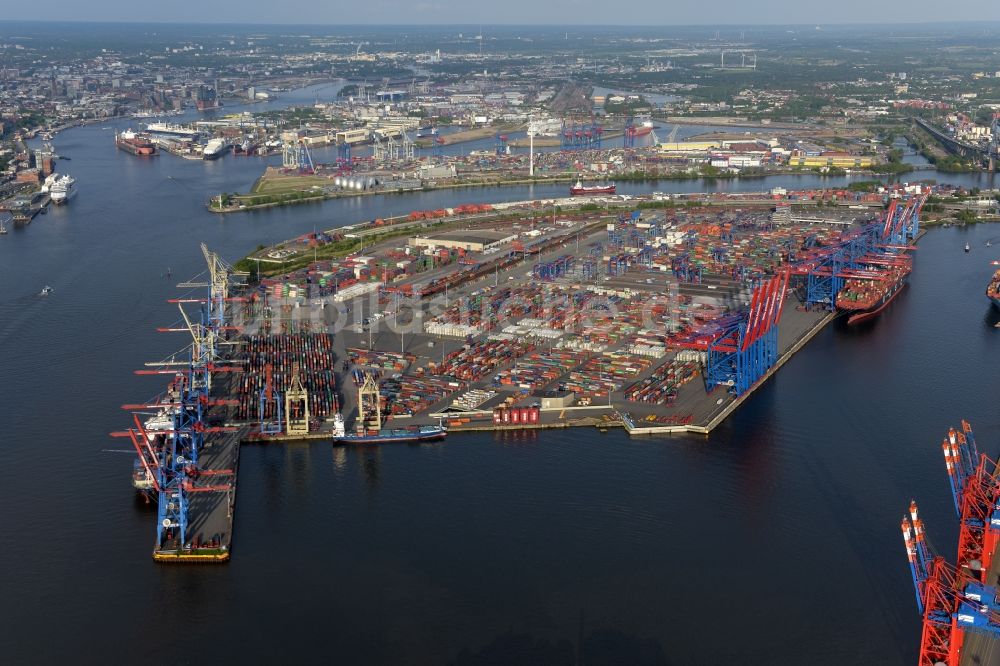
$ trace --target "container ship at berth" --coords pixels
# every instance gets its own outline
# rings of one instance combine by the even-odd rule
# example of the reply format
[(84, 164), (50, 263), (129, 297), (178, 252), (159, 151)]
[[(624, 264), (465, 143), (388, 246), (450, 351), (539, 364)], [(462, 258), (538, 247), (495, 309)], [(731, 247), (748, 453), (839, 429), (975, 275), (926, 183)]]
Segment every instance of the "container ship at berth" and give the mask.
[(577, 181), (575, 185), (570, 187), (570, 195), (575, 196), (601, 194), (614, 194), (616, 191), (616, 187), (614, 184), (602, 185), (583, 185), (581, 181)]
[(908, 257), (906, 261), (890, 268), (881, 275), (870, 278), (850, 278), (836, 296), (836, 306), (838, 310), (851, 313), (848, 319), (848, 325), (855, 325), (873, 318), (883, 311), (903, 288), (912, 269)]
[(993, 275), (987, 287), (986, 294), (995, 306), (1000, 307), (1000, 270), (997, 270)]
[(152, 156), (156, 154), (156, 148), (150, 139), (128, 129), (115, 135), (117, 148), (138, 156)]

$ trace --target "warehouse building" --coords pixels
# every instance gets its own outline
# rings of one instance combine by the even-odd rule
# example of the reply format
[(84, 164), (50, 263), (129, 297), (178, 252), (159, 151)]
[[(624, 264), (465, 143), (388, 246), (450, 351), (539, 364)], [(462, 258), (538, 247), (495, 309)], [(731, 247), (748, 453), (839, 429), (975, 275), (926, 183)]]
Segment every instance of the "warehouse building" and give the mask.
[(518, 236), (505, 233), (486, 230), (459, 230), (426, 236), (415, 237), (408, 239), (408, 245), (412, 247), (432, 247), (461, 249), (474, 252), (482, 252), (499, 249), (502, 245), (513, 242)]
[(874, 161), (872, 157), (855, 155), (839, 152), (824, 152), (817, 156), (812, 156), (794, 152), (789, 161), (790, 166), (813, 168), (818, 167), (859, 168), (871, 167)]

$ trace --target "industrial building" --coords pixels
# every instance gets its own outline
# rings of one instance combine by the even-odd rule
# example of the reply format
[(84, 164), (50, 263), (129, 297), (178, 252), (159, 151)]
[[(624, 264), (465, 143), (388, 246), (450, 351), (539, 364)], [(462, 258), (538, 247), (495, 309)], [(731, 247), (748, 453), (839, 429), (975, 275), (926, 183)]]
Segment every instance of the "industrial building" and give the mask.
[(427, 236), (409, 238), (408, 245), (412, 247), (435, 247), (451, 249), (459, 249), (476, 252), (486, 252), (497, 249), (504, 244), (511, 243), (518, 237), (507, 233), (485, 230), (468, 230), (464, 231), (443, 232), (439, 234)]
[(350, 129), (337, 132), (336, 139), (338, 143), (351, 144), (363, 143), (370, 139), (370, 130), (366, 128), (360, 128), (356, 129)]
[(541, 391), (534, 394), (540, 399), (540, 407), (545, 410), (571, 408), (575, 403), (575, 394), (571, 391)]
[(831, 153), (827, 152), (816, 156), (794, 154), (790, 157), (789, 165), (795, 167), (804, 167), (808, 168), (823, 167), (852, 168), (866, 168), (873, 165), (874, 159), (870, 156), (853, 155), (845, 153)]

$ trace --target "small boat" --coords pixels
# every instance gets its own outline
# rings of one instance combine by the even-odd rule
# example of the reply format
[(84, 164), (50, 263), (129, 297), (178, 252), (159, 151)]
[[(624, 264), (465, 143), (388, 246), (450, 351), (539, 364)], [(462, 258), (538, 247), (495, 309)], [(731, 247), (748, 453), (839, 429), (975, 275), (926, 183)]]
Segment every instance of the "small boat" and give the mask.
[(41, 291), (39, 295), (43, 296), (47, 296), (53, 292), (53, 288), (47, 285), (41, 290)]
[(992, 244), (990, 240), (989, 239), (986, 243), (986, 247), (991, 247)]
[(965, 245), (964, 251), (967, 253), (971, 252), (970, 251), (970, 246), (967, 242)]

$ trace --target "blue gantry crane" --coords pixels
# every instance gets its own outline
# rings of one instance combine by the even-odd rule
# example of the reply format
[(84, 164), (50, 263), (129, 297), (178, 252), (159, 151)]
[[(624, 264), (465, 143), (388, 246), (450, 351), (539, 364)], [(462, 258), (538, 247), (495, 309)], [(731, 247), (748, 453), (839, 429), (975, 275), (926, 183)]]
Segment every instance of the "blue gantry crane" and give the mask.
[(745, 393), (764, 377), (778, 359), (778, 329), (788, 285), (789, 275), (786, 270), (757, 285), (753, 291), (749, 308), (746, 312), (717, 320), (714, 330), (693, 334), (691, 338), (680, 343), (682, 347), (704, 351), (706, 355), (705, 370), (706, 388), (710, 391), (717, 386), (727, 386), (732, 393), (738, 396)]

